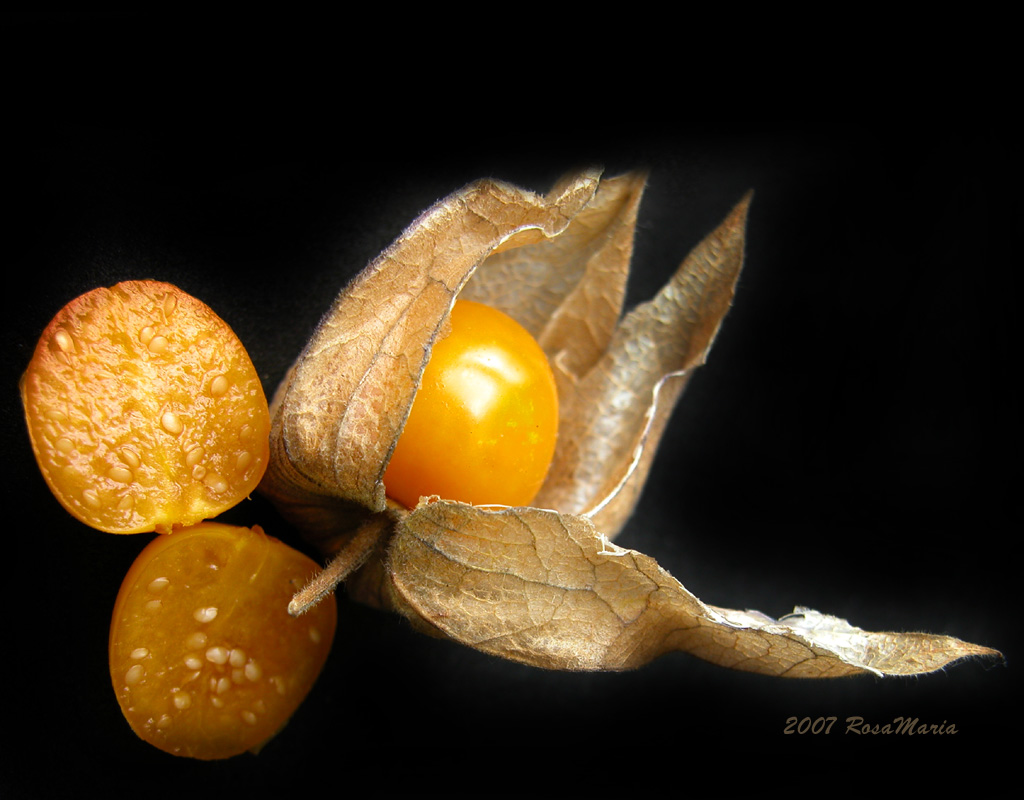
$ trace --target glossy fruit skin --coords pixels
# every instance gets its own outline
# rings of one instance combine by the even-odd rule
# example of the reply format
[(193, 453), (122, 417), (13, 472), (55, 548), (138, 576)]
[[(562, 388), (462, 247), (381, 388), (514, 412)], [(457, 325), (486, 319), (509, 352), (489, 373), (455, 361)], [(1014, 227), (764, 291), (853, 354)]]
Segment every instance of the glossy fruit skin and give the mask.
[(53, 494), (72, 515), (91, 527), (113, 533), (165, 532), (217, 516), (252, 493), (265, 471), (269, 460), (269, 412), (260, 379), (245, 349), (228, 325), (203, 303), (170, 284), (154, 281), (130, 281), (86, 293), (67, 304), (46, 327), (20, 384), (26, 422), (39, 467)]
[(494, 308), (473, 301), (457, 300), (451, 314), (451, 333), (435, 343), (409, 417), (382, 479), (388, 495), (409, 508), (414, 507), (421, 496), (437, 495), (442, 498), (480, 505), (526, 506), (533, 500), (543, 483), (553, 456), (558, 432), (558, 399), (555, 379), (546, 355), (532, 336), (520, 324)]
[(291, 617), (286, 610), (290, 598), (319, 568), (310, 558), (267, 535), (258, 526), (250, 529), (208, 522), (155, 538), (139, 555), (124, 579), (113, 610), (109, 642), (110, 677), (124, 716), (139, 737), (170, 754), (206, 760), (227, 758), (260, 747), (283, 726), (311, 689), (330, 651), (336, 625), (336, 601), (330, 595), (303, 616)]

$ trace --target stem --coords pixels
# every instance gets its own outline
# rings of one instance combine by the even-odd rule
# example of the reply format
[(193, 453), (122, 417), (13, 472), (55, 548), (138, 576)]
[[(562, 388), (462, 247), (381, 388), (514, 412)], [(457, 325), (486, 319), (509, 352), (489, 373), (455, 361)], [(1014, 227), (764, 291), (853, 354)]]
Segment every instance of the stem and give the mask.
[(295, 617), (308, 611), (328, 595), (334, 592), (338, 585), (366, 562), (383, 533), (391, 524), (390, 518), (384, 513), (373, 517), (358, 528), (356, 532), (326, 566), (293, 596), (288, 606), (288, 613)]

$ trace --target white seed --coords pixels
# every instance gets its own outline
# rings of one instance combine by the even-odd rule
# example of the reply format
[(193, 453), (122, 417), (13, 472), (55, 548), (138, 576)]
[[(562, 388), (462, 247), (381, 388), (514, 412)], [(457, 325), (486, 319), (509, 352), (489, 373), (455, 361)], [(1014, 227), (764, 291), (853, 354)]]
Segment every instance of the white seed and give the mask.
[(134, 660), (140, 660), (147, 657), (150, 651), (144, 647), (139, 647), (132, 650), (130, 657)]
[(54, 335), (54, 340), (59, 349), (63, 352), (67, 353), (73, 351), (74, 347), (74, 343), (72, 337), (64, 330), (58, 330)]
[(213, 472), (208, 472), (202, 479), (204, 483), (212, 490), (216, 492), (223, 492), (227, 490), (228, 484), (220, 474)]
[(201, 607), (196, 609), (193, 614), (194, 619), (201, 623), (207, 623), (213, 620), (217, 615), (218, 611), (217, 607)]
[(184, 662), (187, 667), (192, 670), (198, 670), (202, 668), (203, 663), (199, 656), (195, 654), (190, 654), (185, 658)]
[(148, 584), (147, 589), (149, 592), (156, 593), (165, 590), (169, 584), (169, 579), (165, 577), (159, 577), (154, 579)]
[(201, 460), (204, 454), (204, 448), (200, 445), (193, 445), (186, 451), (185, 462), (188, 467), (195, 467)]
[(126, 467), (118, 466), (113, 466), (107, 472), (107, 477), (112, 480), (119, 483), (126, 484), (131, 483), (134, 479), (134, 475), (132, 471)]
[(244, 674), (249, 680), (254, 682), (260, 679), (262, 675), (262, 670), (256, 662), (250, 661), (244, 666)]
[(145, 610), (151, 612), (155, 612), (159, 610), (162, 606), (162, 602), (158, 599), (154, 599), (147, 602), (144, 606)]
[(161, 417), (160, 423), (162, 428), (168, 433), (172, 435), (178, 435), (182, 432), (184, 427), (178, 415), (167, 410)]
[(229, 380), (223, 375), (219, 375), (213, 379), (210, 385), (210, 394), (215, 397), (223, 396), (228, 390), (230, 386)]
[(156, 724), (157, 728), (163, 729), (169, 726), (172, 722), (172, 718), (168, 715), (164, 714), (157, 720)]
[(227, 663), (229, 656), (227, 648), (220, 646), (209, 647), (205, 653), (206, 659), (212, 663), (219, 664), (223, 664)]
[(217, 681), (216, 690), (217, 694), (222, 694), (231, 688), (232, 683), (230, 679), (226, 677), (222, 677)]
[(173, 702), (176, 708), (183, 710), (189, 708), (192, 703), (192, 698), (189, 693), (182, 691), (176, 691), (173, 696)]
[(140, 664), (136, 664), (129, 668), (125, 674), (125, 682), (130, 686), (139, 683), (143, 678), (145, 674), (145, 668)]
[(235, 667), (239, 667), (244, 666), (247, 660), (247, 657), (244, 651), (240, 648), (235, 648), (231, 650), (229, 657), (230, 664)]
[(131, 469), (137, 469), (141, 464), (141, 459), (136, 451), (128, 447), (124, 447), (119, 452), (120, 457)]

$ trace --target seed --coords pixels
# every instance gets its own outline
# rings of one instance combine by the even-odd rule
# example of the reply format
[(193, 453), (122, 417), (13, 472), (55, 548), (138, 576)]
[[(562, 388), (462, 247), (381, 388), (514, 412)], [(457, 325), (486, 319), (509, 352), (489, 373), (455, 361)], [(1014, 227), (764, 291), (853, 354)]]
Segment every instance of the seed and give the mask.
[(71, 336), (64, 330), (58, 330), (54, 336), (54, 341), (60, 350), (65, 353), (72, 352), (74, 349), (74, 342)]
[(74, 448), (74, 444), (72, 440), (66, 437), (59, 437), (54, 443), (54, 448), (59, 452), (65, 454), (70, 453)]
[(134, 648), (129, 657), (135, 660), (139, 660), (144, 658), (148, 656), (150, 651), (144, 647)]
[(192, 670), (198, 670), (202, 668), (202, 661), (195, 653), (187, 655), (184, 661), (186, 667)]
[(245, 449), (238, 454), (235, 467), (237, 472), (242, 473), (248, 467), (252, 460), (252, 456), (250, 452)]
[(319, 631), (316, 627), (310, 627), (308, 634), (309, 638), (314, 644), (318, 644), (321, 640), (321, 635)]
[(120, 458), (132, 469), (137, 469), (141, 464), (141, 459), (137, 452), (131, 448), (125, 447), (120, 450), (119, 453)]
[(240, 667), (245, 665), (247, 658), (243, 650), (239, 648), (235, 648), (231, 650), (229, 657), (230, 664), (235, 667)]
[(145, 675), (145, 668), (140, 664), (136, 664), (129, 668), (125, 674), (125, 682), (130, 686), (139, 683)]
[(262, 676), (262, 670), (256, 662), (250, 661), (244, 666), (244, 673), (248, 680), (255, 682)]
[(168, 348), (168, 340), (164, 337), (159, 335), (154, 337), (148, 342), (147, 346), (150, 351), (155, 354), (161, 354), (166, 352)]
[(191, 445), (189, 449), (186, 451), (185, 462), (188, 467), (195, 467), (202, 459), (205, 451), (201, 445)]
[(171, 724), (172, 720), (170, 716), (164, 713), (157, 721), (156, 726), (161, 729), (167, 727)]
[(223, 396), (228, 390), (230, 386), (230, 381), (223, 375), (219, 375), (211, 381), (210, 388), (210, 394), (215, 397)]
[(217, 664), (223, 664), (227, 663), (229, 656), (227, 648), (220, 646), (215, 646), (208, 649), (205, 654), (208, 661)]
[(155, 599), (147, 602), (144, 607), (147, 611), (152, 612), (158, 611), (162, 607), (162, 603), (159, 599)]
[(147, 587), (147, 590), (154, 593), (162, 591), (169, 585), (169, 579), (165, 577), (158, 577), (150, 582)]
[(205, 485), (215, 492), (223, 492), (227, 490), (228, 486), (227, 482), (218, 473), (212, 472), (208, 472), (202, 479)]
[(244, 710), (241, 715), (244, 722), (250, 725), (255, 725), (257, 721), (256, 715), (252, 711)]
[(161, 416), (161, 425), (167, 433), (177, 436), (183, 431), (183, 425), (178, 415), (172, 412), (168, 411)]
[(107, 477), (112, 480), (119, 483), (126, 484), (131, 483), (134, 479), (134, 475), (131, 470), (125, 467), (117, 466), (113, 466), (107, 472)]
[(207, 623), (213, 620), (217, 616), (218, 610), (216, 607), (200, 607), (195, 610), (193, 614), (194, 619), (201, 623)]
[(103, 505), (98, 494), (94, 489), (87, 489), (82, 492), (82, 499), (85, 504), (86, 505), (94, 509), (98, 509)]
[(164, 298), (163, 307), (165, 318), (171, 316), (175, 311), (177, 304), (177, 297), (171, 293), (167, 293)]
[(231, 680), (226, 677), (222, 677), (217, 681), (216, 690), (217, 694), (222, 694), (231, 688)]
[(192, 702), (192, 698), (189, 693), (182, 691), (174, 692), (173, 698), (173, 702), (176, 708), (183, 710), (189, 708)]
[(155, 329), (151, 326), (145, 326), (140, 331), (139, 338), (142, 343), (147, 346), (151, 342), (155, 335)]
[(204, 646), (207, 642), (207, 636), (203, 631), (198, 631), (189, 635), (189, 636), (186, 640), (186, 646), (192, 649), (198, 649)]

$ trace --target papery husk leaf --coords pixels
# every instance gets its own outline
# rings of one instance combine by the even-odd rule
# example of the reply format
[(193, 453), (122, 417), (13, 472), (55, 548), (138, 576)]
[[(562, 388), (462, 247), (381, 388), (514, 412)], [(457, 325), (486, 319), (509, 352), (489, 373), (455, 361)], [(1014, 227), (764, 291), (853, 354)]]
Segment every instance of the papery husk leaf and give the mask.
[(622, 311), (632, 255), (637, 212), (647, 179), (646, 173), (636, 172), (602, 180), (593, 199), (557, 237), (513, 249), (504, 249), (486, 258), (473, 274), (460, 296), (501, 310), (523, 325), (537, 340), (554, 365), (557, 379), (566, 376), (572, 381), (587, 373), (606, 351)]
[(441, 500), (423, 503), (399, 522), (387, 556), (389, 604), (429, 631), (490, 654), (538, 667), (575, 671), (635, 669), (668, 652), (683, 651), (724, 667), (782, 677), (819, 678), (864, 674), (909, 675), (931, 672), (967, 656), (999, 656), (998, 652), (949, 637), (917, 633), (869, 633), (839, 619), (801, 608), (778, 620), (756, 612), (717, 608), (701, 602), (649, 556), (611, 544), (586, 517), (532, 508), (492, 510)]
[(617, 327), (610, 345), (595, 366), (578, 381), (560, 387), (560, 403), (564, 411), (559, 444), (548, 478), (533, 505), (591, 517), (608, 538), (614, 538), (633, 511), (667, 420), (694, 369), (703, 364), (732, 300), (743, 262), (746, 221), (751, 195), (746, 196), (722, 223), (693, 250), (654, 299), (633, 309)]
[(342, 291), (279, 388), (271, 405), (271, 464), (260, 488), (310, 539), (329, 550), (328, 542), (367, 514), (385, 509), (385, 491), (380, 479), (408, 413), (434, 340), (442, 333), (455, 298), (478, 265), (495, 250), (524, 246), (559, 234), (592, 199), (599, 183), (598, 169), (564, 178), (545, 197), (493, 180), (478, 181), (445, 198), (414, 221), (401, 236)]
[[(960, 658), (999, 653), (940, 635), (866, 632), (833, 617), (800, 608), (780, 619), (703, 604), (649, 556), (610, 543), (634, 507), (667, 417), (693, 369), (702, 364), (732, 299), (742, 257), (748, 197), (694, 250), (660, 294), (617, 324), (644, 176), (637, 174), (599, 183), (597, 170), (565, 178), (545, 198), (491, 180), (472, 184), (431, 208), (342, 292), (273, 400), (272, 464), (261, 488), (313, 541), (329, 553), (344, 542), (336, 570), (354, 599), (404, 614), (420, 629), (507, 659), (555, 670), (631, 670), (669, 652), (684, 651), (725, 667), (788, 677), (918, 674), (937, 670)], [(504, 307), (534, 331), (554, 362), (565, 416), (554, 465), (535, 505), (553, 508), (486, 509), (431, 497), (411, 511), (387, 506), (381, 477), (406, 417), (433, 343), (443, 333), (453, 301), (463, 289), (468, 297)], [(346, 531), (357, 524), (367, 542), (347, 536)]]

